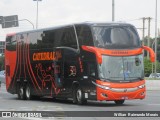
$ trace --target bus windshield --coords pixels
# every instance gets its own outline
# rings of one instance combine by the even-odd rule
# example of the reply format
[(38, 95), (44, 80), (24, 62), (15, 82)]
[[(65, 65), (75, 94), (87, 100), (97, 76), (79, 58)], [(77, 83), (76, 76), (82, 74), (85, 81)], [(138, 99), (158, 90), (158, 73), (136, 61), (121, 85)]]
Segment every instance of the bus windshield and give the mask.
[(118, 26), (114, 25), (116, 26), (93, 26), (92, 31), (93, 31), (94, 41), (95, 46), (101, 48), (113, 49), (126, 48), (131, 48), (140, 47), (140, 40), (138, 35), (137, 32), (134, 27), (130, 26)]
[(144, 78), (144, 69), (143, 60), (143, 56), (142, 54), (140, 55), (134, 56), (120, 57), (116, 57), (103, 55), (102, 58), (102, 64), (100, 64), (98, 65), (99, 71), (99, 78), (103, 80), (106, 80), (118, 82), (129, 82), (139, 80)]

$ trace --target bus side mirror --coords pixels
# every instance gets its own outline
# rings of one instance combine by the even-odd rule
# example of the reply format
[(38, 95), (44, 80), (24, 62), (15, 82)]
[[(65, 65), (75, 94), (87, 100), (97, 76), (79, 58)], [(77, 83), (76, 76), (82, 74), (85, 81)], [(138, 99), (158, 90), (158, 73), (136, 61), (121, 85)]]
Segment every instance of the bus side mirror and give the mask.
[(146, 46), (142, 46), (143, 49), (148, 51), (150, 54), (150, 60), (151, 62), (155, 62), (155, 53), (154, 52), (150, 47)]

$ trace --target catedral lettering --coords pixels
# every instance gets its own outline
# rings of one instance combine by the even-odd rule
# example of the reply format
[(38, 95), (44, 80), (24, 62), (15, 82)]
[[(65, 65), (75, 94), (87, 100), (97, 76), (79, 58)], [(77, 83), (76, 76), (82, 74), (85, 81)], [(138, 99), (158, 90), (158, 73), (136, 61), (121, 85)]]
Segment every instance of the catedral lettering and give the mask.
[[(11, 34), (8, 34), (6, 38), (5, 60), (6, 80), (6, 88), (9, 93), (18, 95), (18, 98), (22, 100), (27, 99), (32, 99), (33, 96), (50, 96), (54, 98), (69, 98), (73, 100), (73, 103), (82, 104), (86, 104), (88, 100), (105, 101), (113, 101), (117, 104), (123, 104), (125, 100), (144, 99), (146, 94), (146, 90), (144, 74), (143, 51), (145, 50), (149, 52), (151, 62), (155, 62), (155, 56), (153, 50), (146, 46), (142, 46), (136, 29), (133, 25), (125, 23), (78, 23), (80, 24), (75, 24), (56, 27), (43, 29)], [(24, 43), (23, 44), (19, 44), (19, 38), (24, 38), (20, 40)]]
[(61, 53), (59, 52), (54, 53), (56, 52), (41, 52), (39, 53), (33, 53), (33, 61), (39, 61), (52, 60), (56, 60), (62, 57)]
[(54, 53), (56, 52), (43, 52), (39, 53), (34, 53), (33, 56), (33, 61), (47, 60), (55, 60)]

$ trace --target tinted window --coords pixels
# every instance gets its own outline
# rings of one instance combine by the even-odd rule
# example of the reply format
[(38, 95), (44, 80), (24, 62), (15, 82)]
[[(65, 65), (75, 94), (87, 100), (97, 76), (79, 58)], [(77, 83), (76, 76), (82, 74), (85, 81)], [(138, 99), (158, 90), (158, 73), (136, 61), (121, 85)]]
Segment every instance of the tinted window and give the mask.
[(42, 41), (38, 41), (40, 42), (44, 43), (42, 44), (49, 48), (64, 46), (67, 47), (77, 48), (77, 43), (75, 35), (74, 28), (72, 27), (67, 27), (65, 28), (61, 28), (52, 30), (44, 31), (45, 32), (41, 35), (42, 37)]
[(42, 40), (42, 36), (43, 34), (42, 33), (44, 32), (32, 32), (28, 34), (28, 38), (30, 43), (30, 48), (33, 49), (37, 49), (38, 47), (38, 49), (42, 48), (46, 48), (47, 47), (45, 43), (43, 46)]
[(134, 28), (130, 26), (96, 26), (94, 27), (93, 28), (94, 40), (95, 46), (105, 48), (127, 48), (140, 47), (140, 40), (138, 35)]
[(6, 49), (10, 51), (15, 51), (16, 49), (16, 36), (7, 36), (6, 39)]
[(78, 25), (77, 27), (76, 25), (77, 38), (78, 36), (79, 43), (80, 45), (93, 46), (94, 44), (93, 45), (93, 40), (91, 30), (89, 26), (83, 26), (85, 25), (81, 26), (83, 25)]
[(43, 34), (42, 32), (40, 36), (42, 37), (42, 40), (38, 39), (38, 44), (41, 44), (43, 47), (48, 48), (53, 48), (54, 47), (55, 35), (55, 31), (53, 30), (46, 30), (48, 31), (44, 31)]
[(96, 67), (94, 63), (93, 62), (89, 62), (88, 64), (88, 68), (89, 76), (94, 77), (96, 77)]
[(62, 46), (71, 47), (77, 49), (77, 42), (74, 29), (73, 27), (70, 27), (62, 29), (62, 33), (63, 32), (61, 37), (61, 41), (60, 45)]

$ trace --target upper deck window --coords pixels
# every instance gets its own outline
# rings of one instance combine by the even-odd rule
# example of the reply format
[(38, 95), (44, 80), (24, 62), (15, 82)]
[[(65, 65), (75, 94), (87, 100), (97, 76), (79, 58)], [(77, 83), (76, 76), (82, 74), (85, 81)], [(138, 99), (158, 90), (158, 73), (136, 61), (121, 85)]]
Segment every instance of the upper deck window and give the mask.
[(76, 49), (77, 49), (77, 42), (74, 29), (73, 26), (67, 26), (69, 27), (64, 27), (56, 29), (50, 30), (43, 31), (45, 32), (43, 33), (41, 43), (43, 47), (45, 45), (46, 48), (60, 47), (61, 46), (70, 47)]
[(95, 26), (93, 27), (94, 43), (96, 47), (111, 49), (129, 48), (141, 47), (140, 46), (140, 40), (138, 35), (135, 29), (133, 28), (135, 27), (129, 26)]
[(77, 36), (79, 41), (79, 45), (94, 46), (93, 41), (93, 39), (91, 29), (89, 26), (85, 25), (77, 25), (76, 28)]
[(16, 35), (12, 36), (7, 36), (6, 39), (6, 50), (13, 51), (17, 50), (16, 49)]

